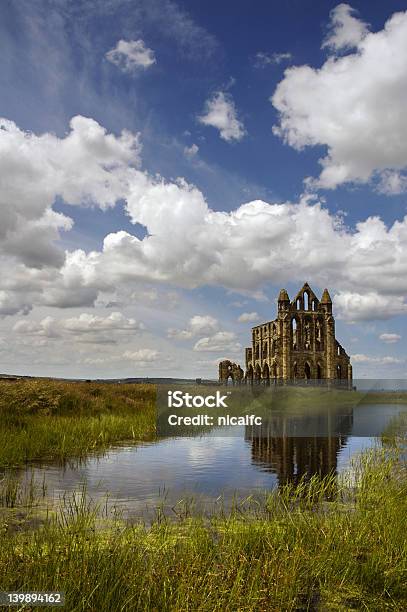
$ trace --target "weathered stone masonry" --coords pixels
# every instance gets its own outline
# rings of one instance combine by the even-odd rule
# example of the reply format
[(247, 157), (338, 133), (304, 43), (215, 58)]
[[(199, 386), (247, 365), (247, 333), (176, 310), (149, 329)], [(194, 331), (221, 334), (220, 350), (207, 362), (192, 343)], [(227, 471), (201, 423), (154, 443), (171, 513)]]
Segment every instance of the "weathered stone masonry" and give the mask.
[(252, 328), (252, 346), (246, 349), (246, 370), (244, 377), (240, 366), (229, 361), (224, 361), (219, 364), (219, 380), (224, 383), (230, 378), (237, 383), (243, 380), (249, 382), (318, 380), (335, 381), (352, 384), (352, 369), (350, 358), (335, 337), (335, 322), (332, 312), (332, 302), (328, 290), (325, 288), (320, 301), (306, 282), (291, 302), (286, 290), (282, 289), (279, 294), (277, 319)]

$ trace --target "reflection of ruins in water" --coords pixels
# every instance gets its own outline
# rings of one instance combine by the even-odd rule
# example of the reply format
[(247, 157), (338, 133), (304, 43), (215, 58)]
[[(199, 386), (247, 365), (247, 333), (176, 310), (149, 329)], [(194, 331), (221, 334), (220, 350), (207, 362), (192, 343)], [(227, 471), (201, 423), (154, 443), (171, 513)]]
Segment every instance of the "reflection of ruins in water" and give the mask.
[(351, 433), (353, 420), (353, 409), (347, 409), (339, 414), (292, 416), (279, 415), (263, 421), (261, 426), (245, 427), (245, 440), (251, 444), (252, 462), (263, 470), (276, 473), (279, 486), (289, 482), (296, 484), (302, 480), (308, 480), (315, 475), (322, 477), (329, 475), (337, 475), (337, 461), (339, 453), (347, 443), (347, 436)]

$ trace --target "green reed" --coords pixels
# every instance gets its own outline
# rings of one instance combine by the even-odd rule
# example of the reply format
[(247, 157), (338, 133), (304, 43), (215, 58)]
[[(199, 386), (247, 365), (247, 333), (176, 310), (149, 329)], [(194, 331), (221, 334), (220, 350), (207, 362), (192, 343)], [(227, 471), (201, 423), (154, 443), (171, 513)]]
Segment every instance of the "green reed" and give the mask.
[(228, 611), (351, 610), (405, 610), (407, 605), (406, 581), (407, 555), (405, 520), (407, 513), (407, 480), (405, 467), (395, 456), (376, 451), (365, 455), (354, 464), (348, 475), (334, 483), (331, 477), (303, 482), (299, 486), (287, 485), (278, 491), (265, 495), (263, 501), (247, 500), (229, 510), (207, 516), (193, 516), (186, 507), (172, 522), (161, 513), (150, 527), (131, 525), (116, 517), (101, 525), (101, 509), (89, 502), (84, 491), (73, 498), (64, 498), (58, 514), (49, 517), (39, 529), (28, 533), (0, 533), (0, 573), (3, 590), (65, 590), (69, 611), (90, 610)]
[(45, 459), (64, 461), (71, 457), (83, 457), (95, 450), (102, 450), (119, 441), (134, 441), (153, 438), (155, 434), (155, 388), (151, 385), (132, 385), (93, 383), (74, 383), (45, 380), (30, 380), (13, 382), (0, 382), (0, 467), (19, 465), (27, 461)]

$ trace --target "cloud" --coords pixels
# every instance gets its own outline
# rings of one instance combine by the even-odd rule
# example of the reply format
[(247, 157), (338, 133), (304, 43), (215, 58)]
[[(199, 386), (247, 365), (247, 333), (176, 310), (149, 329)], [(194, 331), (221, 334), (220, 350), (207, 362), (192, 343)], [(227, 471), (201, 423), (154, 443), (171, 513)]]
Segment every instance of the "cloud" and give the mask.
[[(139, 168), (140, 144), (136, 134), (123, 133), (120, 137), (110, 134), (93, 120), (77, 116), (71, 123), (71, 130), (64, 139), (48, 134), (38, 136), (21, 131), (14, 125), (0, 132), (0, 169), (4, 186), (0, 194), (2, 209), (0, 268), (2, 287), (0, 294), (0, 314), (28, 313), (33, 304), (60, 307), (88, 307), (94, 305), (101, 295), (132, 295), (138, 304), (138, 286), (142, 292), (146, 282), (150, 287), (157, 285), (190, 288), (208, 285), (218, 286), (252, 296), (266, 283), (302, 282), (305, 278), (318, 287), (328, 286), (337, 291), (336, 306), (348, 321), (390, 317), (406, 312), (407, 276), (407, 217), (388, 226), (377, 216), (370, 217), (351, 228), (346, 226), (343, 218), (333, 214), (314, 196), (302, 197), (299, 203), (270, 203), (260, 200), (247, 202), (228, 212), (211, 210), (201, 191), (183, 179), (168, 181), (159, 176), (152, 176)], [(86, 252), (81, 249), (63, 252), (59, 249), (55, 229), (48, 236), (48, 247), (57, 251), (55, 258), (44, 254), (45, 239), (30, 242), (24, 227), (32, 221), (46, 219), (58, 195), (71, 205), (97, 205), (105, 209), (122, 198), (130, 223), (143, 225), (146, 233), (141, 239), (125, 230), (111, 233), (104, 238), (102, 249)], [(9, 236), (21, 233), (24, 245), (19, 253), (16, 239), (13, 245), (7, 243)], [(28, 244), (34, 255), (27, 258)]]
[(24, 294), (19, 293), (15, 293), (11, 291), (6, 291), (0, 290), (0, 316), (11, 316), (19, 313), (24, 314), (28, 314), (32, 308), (31, 297)]
[[(119, 137), (109, 133), (93, 119), (77, 116), (70, 121), (70, 130), (62, 139), (49, 132), (39, 135), (21, 130), (11, 121), (0, 118), (0, 173), (2, 177), (2, 187), (0, 194), (1, 221), (0, 228), (0, 274), (3, 280), (0, 296), (0, 315), (9, 315), (19, 312), (28, 313), (33, 302), (59, 306), (87, 306), (92, 305), (101, 287), (99, 282), (97, 288), (77, 282), (79, 271), (75, 265), (70, 265), (69, 274), (61, 275), (67, 256), (58, 244), (61, 231), (69, 231), (73, 225), (72, 219), (52, 209), (58, 198), (73, 206), (97, 206), (103, 209), (110, 207), (126, 195), (132, 174), (139, 164), (140, 144), (138, 136), (124, 130)], [(74, 256), (72, 263), (79, 258)]]
[(51, 209), (57, 197), (72, 205), (96, 205), (103, 209), (113, 206), (117, 200), (126, 194), (128, 180), (131, 173), (130, 164), (138, 165), (140, 148), (138, 136), (125, 131), (118, 138), (110, 134), (94, 120), (77, 115), (70, 122), (71, 131), (63, 138), (47, 133), (40, 136), (20, 130), (12, 121), (0, 118), (0, 171), (2, 178), (2, 188), (0, 192), (1, 221), (0, 230), (0, 253), (15, 257), (30, 267), (52, 266), (57, 267), (63, 263), (64, 255), (55, 244), (60, 231), (69, 231), (73, 220), (62, 214)]
[(379, 339), (385, 343), (390, 344), (397, 343), (401, 338), (402, 337), (398, 334), (394, 333), (382, 333), (379, 337)]
[(366, 31), (366, 25), (353, 16), (350, 7), (342, 4), (334, 10), (335, 27), (324, 44), (336, 49), (351, 45), (357, 45), (355, 51), (342, 57), (330, 56), (321, 68), (315, 69), (307, 65), (293, 67), (286, 70), (271, 99), (272, 103), (279, 113), (279, 123), (273, 127), (273, 132), (291, 146), (299, 151), (309, 146), (327, 146), (327, 155), (319, 161), (323, 168), (319, 178), (306, 180), (311, 188), (334, 189), (339, 185), (351, 182), (358, 183), (371, 183), (385, 194), (399, 193), (406, 189), (407, 183), (405, 172), (407, 165), (407, 123), (405, 119), (405, 102), (407, 94), (407, 12), (396, 12), (386, 23), (383, 30), (374, 33)]
[(144, 325), (134, 319), (124, 317), (124, 315), (118, 312), (112, 312), (109, 316), (105, 317), (87, 313), (83, 313), (78, 316), (64, 319), (55, 319), (54, 317), (48, 316), (39, 321), (23, 320), (18, 320), (13, 327), (13, 332), (25, 336), (31, 336), (51, 338), (67, 337), (73, 335), (76, 342), (95, 343), (115, 343), (117, 333), (123, 340), (123, 336), (138, 332), (144, 329)]
[(255, 54), (255, 59), (254, 66), (257, 68), (263, 68), (270, 65), (277, 65), (283, 62), (292, 60), (292, 54), (288, 52), (282, 53), (271, 53), (271, 54), (264, 52), (259, 52)]
[(117, 66), (124, 72), (132, 73), (139, 69), (147, 69), (157, 62), (153, 50), (147, 47), (142, 39), (126, 41), (122, 39), (117, 42), (116, 47), (106, 53), (106, 59)]
[(368, 33), (368, 25), (353, 15), (357, 12), (351, 6), (345, 3), (341, 3), (334, 8), (330, 13), (330, 19), (329, 32), (322, 45), (322, 48), (327, 47), (336, 51), (350, 49), (358, 46)]
[(137, 322), (134, 318), (127, 319), (124, 315), (119, 312), (113, 312), (106, 317), (103, 317), (87, 313), (83, 313), (77, 317), (68, 318), (63, 321), (63, 328), (70, 333), (79, 334), (84, 334), (105, 331), (135, 331), (144, 329), (144, 325)]
[(393, 171), (385, 170), (380, 173), (380, 179), (376, 187), (377, 192), (387, 195), (398, 195), (407, 191), (407, 176), (403, 175), (397, 171)]
[(168, 337), (180, 339), (190, 339), (194, 337), (201, 336), (216, 331), (218, 328), (218, 320), (208, 315), (203, 316), (199, 315), (195, 315), (190, 320), (186, 329), (182, 330), (174, 329), (168, 329)]
[(191, 288), (209, 284), (251, 292), (266, 282), (282, 283), (300, 281), (307, 277), (319, 286), (330, 285), (340, 290), (338, 306), (353, 310), (352, 316), (359, 318), (362, 311), (384, 318), (405, 312), (403, 296), (407, 290), (406, 268), (407, 264), (407, 218), (396, 222), (389, 228), (376, 216), (358, 224), (354, 230), (346, 227), (341, 219), (333, 215), (318, 202), (305, 198), (298, 204), (269, 204), (259, 200), (247, 203), (228, 213), (210, 210), (200, 191), (183, 181), (168, 183), (162, 180), (152, 180), (145, 176), (131, 188), (126, 207), (132, 220), (146, 226), (149, 234), (142, 240), (123, 231), (107, 235), (102, 252), (78, 253), (67, 258), (65, 274), (69, 274), (71, 258), (80, 261), (75, 270), (82, 275), (84, 282), (117, 283), (126, 280), (146, 280), (173, 284)]
[(351, 322), (370, 320), (385, 320), (395, 316), (407, 313), (407, 304), (402, 296), (384, 296), (380, 295), (376, 292), (370, 292), (362, 294), (354, 292), (348, 292), (344, 291), (337, 294), (334, 299), (334, 304), (338, 311), (338, 318), (347, 320)]
[(120, 354), (106, 355), (102, 357), (86, 357), (80, 361), (86, 365), (95, 365), (99, 366), (104, 364), (115, 363), (122, 363), (127, 361), (136, 362), (139, 366), (150, 365), (161, 360), (168, 361), (168, 358), (163, 358), (160, 352), (156, 350), (147, 348), (143, 348), (132, 351), (128, 350)]
[(158, 309), (164, 309), (167, 311), (176, 307), (180, 302), (180, 295), (175, 291), (164, 291), (152, 287), (144, 289), (140, 285), (136, 291), (131, 293), (130, 298), (131, 303), (143, 306), (154, 307)]
[(221, 139), (231, 143), (234, 140), (239, 141), (245, 136), (246, 132), (243, 123), (238, 119), (235, 105), (231, 96), (218, 90), (211, 98), (206, 101), (204, 114), (198, 117), (198, 121), (204, 125), (211, 126), (219, 130)]
[(239, 352), (242, 347), (236, 340), (236, 336), (233, 332), (219, 331), (211, 336), (202, 338), (198, 340), (193, 348), (194, 351), (203, 352), (211, 352), (224, 351), (229, 353), (232, 352)]
[(18, 334), (37, 336), (44, 336), (49, 338), (53, 338), (59, 336), (60, 332), (57, 321), (53, 317), (49, 316), (43, 319), (42, 321), (38, 322), (27, 320), (20, 320), (15, 323), (13, 327), (13, 331)]
[(252, 312), (248, 313), (243, 313), (239, 316), (237, 320), (242, 323), (253, 322), (258, 321), (260, 317), (258, 313), (256, 312)]
[(356, 354), (351, 356), (352, 363), (369, 364), (388, 365), (392, 365), (404, 363), (405, 360), (397, 358), (390, 356), (378, 357), (374, 357), (363, 354)]
[(159, 351), (152, 349), (146, 348), (142, 348), (144, 349), (139, 349), (135, 351), (125, 351), (123, 354), (123, 358), (136, 362), (140, 364), (144, 364), (151, 363), (157, 361), (161, 358)]
[(184, 153), (185, 157), (190, 159), (194, 157), (198, 154), (199, 148), (196, 144), (193, 144), (189, 147), (186, 146), (184, 149)]
[[(216, 38), (204, 28), (196, 23), (187, 11), (172, 0), (140, 0), (131, 3), (131, 11), (126, 10), (124, 27), (138, 29), (147, 27), (155, 33), (159, 33), (161, 40), (168, 40), (177, 46), (183, 58), (200, 62), (211, 59), (216, 53), (218, 58), (222, 51)], [(118, 4), (128, 4), (128, 0), (118, 0)], [(103, 12), (105, 8), (105, 2), (98, 9)], [(94, 3), (92, 2), (92, 14), (94, 11)]]

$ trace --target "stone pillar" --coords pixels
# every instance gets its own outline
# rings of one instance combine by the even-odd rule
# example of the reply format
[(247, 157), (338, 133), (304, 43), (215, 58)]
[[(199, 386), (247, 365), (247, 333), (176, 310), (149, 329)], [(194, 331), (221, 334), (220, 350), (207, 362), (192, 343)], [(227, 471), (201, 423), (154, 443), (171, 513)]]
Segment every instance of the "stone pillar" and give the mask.
[(281, 376), (284, 380), (288, 380), (291, 376), (290, 360), (291, 354), (291, 338), (290, 321), (290, 317), (288, 312), (281, 321), (281, 359), (280, 368)]
[(349, 362), (347, 372), (348, 385), (348, 389), (351, 390), (353, 386), (353, 377), (352, 366)]
[(332, 380), (336, 378), (336, 370), (335, 363), (336, 365), (335, 344), (335, 323), (334, 319), (332, 315), (327, 313), (326, 318), (326, 366), (327, 378)]

